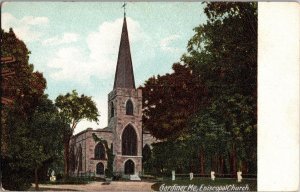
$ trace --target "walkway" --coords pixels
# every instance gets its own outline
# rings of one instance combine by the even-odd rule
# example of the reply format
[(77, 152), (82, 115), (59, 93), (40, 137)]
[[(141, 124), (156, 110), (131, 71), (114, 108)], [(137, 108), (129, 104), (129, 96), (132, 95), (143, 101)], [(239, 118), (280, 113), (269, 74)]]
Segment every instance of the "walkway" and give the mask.
[[(144, 181), (138, 182), (130, 182), (114, 181), (109, 184), (105, 184), (102, 182), (97, 182), (97, 181), (89, 184), (73, 185), (49, 185), (41, 184), (39, 185), (40, 189), (44, 191), (48, 190), (53, 191), (88, 191), (152, 191), (151, 189), (151, 185), (155, 184), (151, 182), (142, 182)], [(34, 184), (31, 189), (29, 190), (34, 190)]]

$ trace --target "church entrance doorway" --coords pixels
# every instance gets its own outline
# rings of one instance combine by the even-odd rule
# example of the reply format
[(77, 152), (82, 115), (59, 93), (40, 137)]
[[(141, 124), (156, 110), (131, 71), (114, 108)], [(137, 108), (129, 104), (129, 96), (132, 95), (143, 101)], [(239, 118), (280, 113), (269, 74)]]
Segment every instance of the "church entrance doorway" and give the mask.
[(100, 175), (104, 175), (104, 167), (103, 163), (99, 162), (96, 167), (96, 174)]
[(131, 160), (127, 160), (125, 163), (125, 174), (130, 175), (134, 174), (134, 162)]

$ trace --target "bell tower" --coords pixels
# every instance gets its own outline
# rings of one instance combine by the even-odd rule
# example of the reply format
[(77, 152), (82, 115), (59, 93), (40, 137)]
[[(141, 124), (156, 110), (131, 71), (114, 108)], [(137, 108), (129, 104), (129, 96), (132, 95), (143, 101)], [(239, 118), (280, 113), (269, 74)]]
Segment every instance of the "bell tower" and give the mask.
[(142, 169), (142, 90), (136, 89), (135, 85), (130, 48), (127, 26), (126, 15), (124, 14), (123, 24), (120, 43), (117, 63), (113, 89), (108, 95), (108, 127), (112, 130), (113, 152), (115, 156), (114, 161), (114, 172), (124, 175), (138, 175)]

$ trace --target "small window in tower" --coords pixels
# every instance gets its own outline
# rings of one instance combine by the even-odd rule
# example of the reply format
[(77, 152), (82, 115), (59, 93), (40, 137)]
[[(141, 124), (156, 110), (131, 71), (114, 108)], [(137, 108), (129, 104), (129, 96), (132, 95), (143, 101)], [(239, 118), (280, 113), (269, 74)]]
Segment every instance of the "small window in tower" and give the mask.
[(129, 99), (126, 104), (126, 115), (133, 115), (133, 104), (131, 100)]
[(111, 117), (114, 117), (114, 105), (112, 101), (111, 104)]

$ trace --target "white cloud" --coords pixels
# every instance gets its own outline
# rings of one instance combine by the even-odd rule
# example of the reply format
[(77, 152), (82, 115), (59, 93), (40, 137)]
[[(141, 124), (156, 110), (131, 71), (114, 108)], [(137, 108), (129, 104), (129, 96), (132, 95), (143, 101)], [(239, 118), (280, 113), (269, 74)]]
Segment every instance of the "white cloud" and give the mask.
[(77, 42), (79, 38), (79, 35), (75, 33), (64, 33), (62, 37), (57, 36), (43, 40), (42, 43), (44, 45), (50, 45), (54, 46), (64, 44), (75, 42)]
[(11, 14), (9, 13), (2, 13), (1, 18), (2, 26), (5, 31), (9, 31), (9, 28), (13, 28), (14, 31), (18, 38), (25, 41), (25, 42), (29, 42), (38, 40), (42, 37), (43, 33), (38, 28), (38, 26), (45, 26), (49, 23), (49, 19), (46, 17), (40, 17), (26, 16), (20, 19), (18, 19)]
[(172, 35), (170, 36), (169, 36), (165, 38), (160, 41), (160, 48), (164, 51), (169, 52), (173, 52), (171, 53), (179, 51), (179, 49), (171, 46), (170, 44), (171, 44), (175, 41), (181, 37), (178, 35)]
[[(70, 80), (78, 82), (85, 84), (89, 83), (90, 76), (96, 76), (101, 79), (104, 79), (113, 75), (115, 71), (121, 34), (123, 19), (118, 19), (111, 22), (104, 22), (99, 26), (97, 31), (91, 32), (88, 36), (86, 42), (88, 49), (88, 53), (84, 52), (82, 48), (78, 47), (66, 47), (58, 49), (53, 58), (50, 59), (47, 66), (58, 69), (52, 73), (50, 76), (56, 80)], [(145, 37), (145, 35), (138, 22), (137, 22), (130, 18), (127, 18), (127, 23), (130, 41), (131, 44), (137, 42), (141, 42)], [(52, 40), (53, 42), (57, 40)]]

